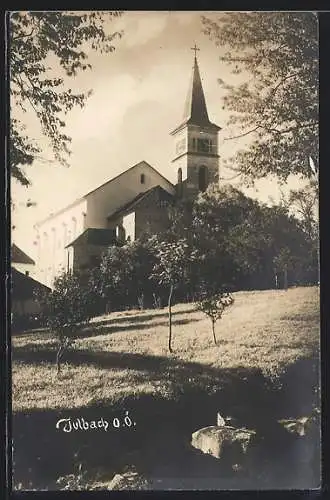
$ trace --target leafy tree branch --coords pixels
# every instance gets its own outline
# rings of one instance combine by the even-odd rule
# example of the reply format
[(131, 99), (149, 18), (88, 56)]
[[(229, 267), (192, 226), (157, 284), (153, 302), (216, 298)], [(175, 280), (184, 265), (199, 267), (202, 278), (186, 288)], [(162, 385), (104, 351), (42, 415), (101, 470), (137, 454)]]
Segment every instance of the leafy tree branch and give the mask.
[(306, 178), (312, 178), (312, 173), (309, 164), (309, 157), (313, 158), (317, 170), (318, 145), (318, 16), (310, 12), (231, 12), (222, 14), (215, 19), (211, 16), (202, 16), (204, 32), (222, 51), (221, 61), (228, 65), (234, 75), (246, 74), (245, 82), (230, 86), (219, 79), (219, 82), (227, 92), (224, 98), (224, 107), (231, 112), (227, 125), (236, 127), (237, 132), (228, 136), (226, 140), (237, 139), (251, 135), (251, 142), (230, 158), (226, 165), (240, 171), (244, 181), (252, 183), (257, 179), (275, 174), (284, 183), (290, 174), (296, 174)]
[[(10, 136), (10, 165), (12, 177), (25, 186), (29, 185), (30, 181), (24, 170), (24, 166), (30, 166), (41, 152), (41, 148), (36, 138), (21, 134), (24, 123), (22, 114), (33, 112), (38, 120), (43, 134), (49, 140), (56, 162), (68, 166), (69, 146), (72, 139), (64, 132), (65, 124), (65, 115), (75, 107), (83, 107), (91, 92), (75, 93), (68, 87), (66, 77), (75, 77), (81, 72), (92, 68), (87, 56), (90, 50), (109, 53), (115, 49), (115, 41), (123, 34), (116, 31), (108, 33), (108, 22), (119, 16), (122, 12), (100, 12), (78, 13), (77, 12), (14, 12), (10, 13), (9, 46), (11, 113)], [(50, 65), (50, 55), (63, 71), (63, 77), (53, 77)]]

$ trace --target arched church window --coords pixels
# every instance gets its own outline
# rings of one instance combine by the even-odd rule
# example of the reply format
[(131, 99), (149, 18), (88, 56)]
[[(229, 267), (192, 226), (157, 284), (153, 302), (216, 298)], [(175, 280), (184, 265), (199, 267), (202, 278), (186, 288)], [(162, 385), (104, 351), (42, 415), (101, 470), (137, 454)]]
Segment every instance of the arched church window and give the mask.
[(181, 184), (182, 182), (182, 168), (180, 168), (182, 167), (178, 168), (178, 184)]
[(140, 179), (141, 184), (144, 184), (145, 182), (145, 174), (141, 174)]
[(201, 166), (199, 169), (198, 176), (198, 180), (199, 190), (203, 192), (204, 191), (206, 190), (208, 183), (208, 170), (206, 166)]

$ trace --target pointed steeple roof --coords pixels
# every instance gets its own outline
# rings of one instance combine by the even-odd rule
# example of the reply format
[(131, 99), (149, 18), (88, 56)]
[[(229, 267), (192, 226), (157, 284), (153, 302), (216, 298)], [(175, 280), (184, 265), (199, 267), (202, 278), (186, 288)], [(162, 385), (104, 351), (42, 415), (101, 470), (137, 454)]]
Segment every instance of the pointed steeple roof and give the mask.
[(198, 65), (196, 53), (194, 57), (194, 62), (190, 84), (185, 104), (184, 110), (183, 121), (180, 126), (175, 129), (172, 133), (174, 133), (185, 125), (190, 124), (213, 129), (220, 130), (220, 127), (212, 123), (209, 119), (203, 88)]

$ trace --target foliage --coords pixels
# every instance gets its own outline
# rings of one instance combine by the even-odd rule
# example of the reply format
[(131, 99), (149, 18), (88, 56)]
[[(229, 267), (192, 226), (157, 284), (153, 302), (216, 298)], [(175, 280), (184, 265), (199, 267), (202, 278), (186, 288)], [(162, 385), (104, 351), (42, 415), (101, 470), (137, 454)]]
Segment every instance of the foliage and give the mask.
[(282, 193), (281, 204), (289, 211), (297, 215), (297, 216), (301, 221), (302, 227), (310, 241), (314, 241), (318, 245), (318, 195), (319, 197), (318, 188), (318, 182), (312, 179), (304, 187), (297, 189), (292, 189), (287, 196)]
[[(32, 112), (39, 121), (43, 133), (49, 140), (56, 160), (67, 166), (67, 156), (70, 152), (69, 148), (70, 138), (63, 132), (65, 125), (65, 115), (76, 106), (83, 107), (90, 93), (74, 93), (66, 84), (64, 76), (74, 77), (80, 72), (91, 68), (88, 58), (89, 50), (97, 50), (103, 52), (110, 52), (114, 50), (114, 41), (121, 33), (107, 33), (106, 22), (121, 14), (118, 12), (85, 12), (81, 13), (64, 11), (31, 11), (27, 12), (11, 12), (9, 19), (9, 51), (10, 73), (11, 116), (10, 133), (10, 160), (11, 176), (26, 187), (31, 183), (22, 168), (26, 165), (31, 165), (35, 159), (40, 158), (41, 148), (37, 141), (28, 135), (24, 128), (23, 115)], [(54, 75), (54, 64), (59, 64), (64, 75)]]
[[(198, 294), (202, 283), (206, 283), (210, 294), (215, 294), (222, 290), (232, 291), (240, 289), (269, 288), (274, 285), (274, 259), (284, 252), (288, 253), (288, 267), (291, 283), (315, 282), (315, 254), (313, 245), (299, 220), (289, 213), (285, 206), (267, 206), (249, 198), (237, 189), (230, 186), (214, 187), (209, 188), (196, 199), (192, 207), (186, 207), (187, 214), (183, 210), (177, 214), (180, 219), (173, 226), (177, 238), (187, 235), (191, 247), (195, 249), (198, 256), (189, 266), (187, 283), (196, 295)], [(191, 222), (186, 224), (189, 213)]]
[(294, 282), (301, 270), (301, 264), (309, 258), (310, 244), (298, 220), (291, 216), (285, 208), (277, 206), (269, 207), (261, 205), (257, 209), (248, 214), (245, 221), (230, 232), (230, 243), (233, 248), (235, 260), (240, 267), (246, 270), (248, 275), (257, 277), (270, 285), (274, 271), (279, 272), (286, 270), (291, 271), (291, 281)]
[(42, 313), (46, 326), (55, 334), (58, 344), (57, 359), (57, 368), (59, 373), (61, 360), (66, 349), (70, 347), (78, 336), (83, 326), (87, 324), (94, 315), (96, 297), (94, 291), (89, 287), (89, 282), (85, 280), (78, 274), (65, 273), (56, 278), (53, 289), (49, 292), (40, 292), (38, 299), (41, 303)]
[(212, 329), (213, 337), (215, 345), (217, 344), (215, 333), (215, 323), (221, 318), (225, 308), (233, 304), (234, 300), (230, 294), (226, 292), (222, 292), (215, 295), (209, 295), (205, 293), (201, 296), (199, 301), (197, 303), (197, 308), (209, 317), (211, 321), (212, 325)]
[(204, 33), (219, 47), (226, 52), (219, 59), (231, 68), (232, 73), (238, 75), (246, 73), (245, 81), (235, 86), (218, 81), (228, 93), (224, 99), (224, 107), (232, 112), (228, 124), (238, 128), (239, 132), (234, 134), (233, 139), (250, 136), (252, 141), (229, 160), (229, 165), (240, 173), (246, 181), (252, 182), (273, 173), (284, 182), (290, 174), (297, 174), (310, 179), (314, 174), (309, 164), (311, 157), (315, 166), (318, 171), (318, 18), (315, 12), (232, 12), (221, 14), (215, 21), (212, 16), (202, 17)]
[(110, 305), (112, 309), (117, 309), (123, 307), (136, 306), (143, 296), (143, 305), (152, 304), (153, 300), (153, 294), (158, 293), (158, 288), (154, 281), (148, 279), (151, 273), (155, 259), (152, 247), (153, 244), (151, 239), (140, 239), (120, 247), (109, 247), (102, 257), (100, 268), (93, 271), (93, 278), (95, 287), (106, 302)]
[(285, 206), (267, 206), (249, 198), (231, 186), (217, 187), (212, 186), (198, 197), (193, 204), (189, 203), (171, 208), (172, 222), (170, 229), (164, 234), (140, 239), (120, 247), (110, 247), (103, 256), (100, 267), (92, 272), (92, 279), (95, 289), (112, 310), (127, 308), (155, 307), (155, 297), (158, 304), (167, 300), (171, 309), (174, 300), (193, 300), (200, 295), (201, 289), (206, 287), (209, 295), (215, 295), (223, 291), (270, 288), (274, 286), (275, 273), (288, 273), (290, 284), (314, 283), (317, 275), (317, 253), (301, 222), (291, 215)]
[(183, 238), (176, 241), (166, 241), (155, 239), (154, 240), (154, 249), (157, 259), (154, 265), (152, 277), (158, 281), (160, 285), (164, 285), (168, 287), (176, 287), (184, 279), (186, 264), (189, 258), (189, 246), (187, 240)]
[(128, 246), (118, 247), (113, 246), (108, 248), (102, 257), (99, 276), (100, 277), (99, 286), (99, 291), (101, 295), (109, 301), (116, 294), (119, 300), (125, 301), (125, 298), (129, 291), (129, 285), (131, 281), (132, 273), (133, 269)]

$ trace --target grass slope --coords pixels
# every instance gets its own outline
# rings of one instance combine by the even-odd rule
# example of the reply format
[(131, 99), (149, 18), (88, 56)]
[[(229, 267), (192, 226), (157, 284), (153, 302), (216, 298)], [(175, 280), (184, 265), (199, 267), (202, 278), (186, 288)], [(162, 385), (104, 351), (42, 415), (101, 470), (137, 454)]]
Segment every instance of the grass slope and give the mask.
[(319, 344), (319, 292), (317, 288), (296, 288), (283, 291), (239, 292), (235, 294), (235, 303), (226, 312), (216, 326), (218, 346), (213, 345), (210, 321), (202, 313), (195, 310), (193, 305), (181, 304), (174, 307), (173, 324), (173, 356), (167, 353), (167, 309), (119, 312), (95, 319), (83, 333), (72, 352), (68, 353), (62, 374), (57, 378), (54, 362), (56, 345), (47, 332), (34, 332), (13, 337), (13, 411), (41, 408), (57, 409), (83, 407), (102, 400), (114, 402), (124, 396), (146, 394), (160, 395), (169, 399), (187, 384), (197, 385), (211, 391), (220, 381), (214, 370), (241, 368), (258, 368), (266, 375), (275, 375), (288, 365), (316, 350)]

